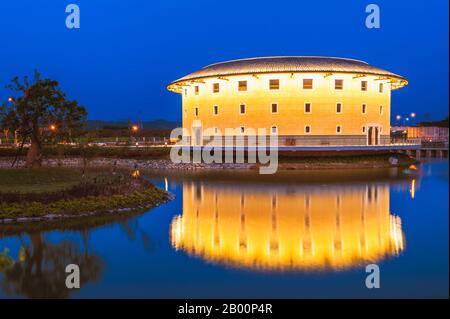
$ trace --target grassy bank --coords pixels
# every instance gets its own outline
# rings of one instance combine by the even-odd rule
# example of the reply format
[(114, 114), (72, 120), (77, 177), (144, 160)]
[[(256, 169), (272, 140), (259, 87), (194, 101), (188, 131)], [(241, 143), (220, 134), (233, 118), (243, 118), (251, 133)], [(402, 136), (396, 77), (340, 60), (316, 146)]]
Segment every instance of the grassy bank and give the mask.
[(123, 173), (111, 174), (98, 171), (90, 171), (83, 177), (79, 170), (66, 168), (43, 168), (34, 170), (18, 169), (0, 169), (0, 220), (12, 220), (32, 218), (37, 219), (45, 216), (64, 217), (84, 216), (112, 212), (137, 210), (156, 206), (168, 200), (168, 194), (142, 178), (135, 178)]

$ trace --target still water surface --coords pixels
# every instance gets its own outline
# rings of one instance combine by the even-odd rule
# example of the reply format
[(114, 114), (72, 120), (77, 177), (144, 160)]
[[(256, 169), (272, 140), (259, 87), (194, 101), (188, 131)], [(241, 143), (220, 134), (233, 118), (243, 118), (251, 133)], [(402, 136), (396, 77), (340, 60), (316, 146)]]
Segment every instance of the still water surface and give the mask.
[[(142, 214), (78, 222), (72, 225), (55, 224), (17, 228), (0, 226), (0, 298), (31, 297), (89, 298), (94, 297), (195, 298), (234, 297), (306, 298), (319, 297), (357, 298), (404, 297), (448, 297), (448, 161), (436, 161), (420, 165), (418, 171), (403, 172), (396, 169), (382, 170), (354, 170), (315, 172), (287, 172), (265, 177), (244, 173), (225, 174), (205, 173), (201, 175), (167, 176), (147, 175), (154, 183), (177, 195), (175, 200)], [(81, 290), (65, 289), (65, 264), (77, 263), (81, 270)], [(381, 273), (381, 288), (368, 290), (365, 285), (365, 266), (372, 263), (379, 265)]]

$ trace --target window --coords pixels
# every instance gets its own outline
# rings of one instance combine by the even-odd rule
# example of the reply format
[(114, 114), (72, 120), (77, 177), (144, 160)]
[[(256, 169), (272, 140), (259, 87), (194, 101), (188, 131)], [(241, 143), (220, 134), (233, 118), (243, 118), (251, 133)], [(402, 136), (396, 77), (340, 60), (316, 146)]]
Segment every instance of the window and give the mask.
[(240, 114), (245, 114), (246, 112), (246, 105), (244, 104), (240, 104)]
[(305, 134), (309, 134), (311, 131), (311, 127), (308, 125), (306, 125), (304, 129), (305, 133)]
[(271, 133), (273, 134), (277, 134), (278, 130), (277, 131), (277, 126), (272, 126), (271, 129)]
[(343, 88), (343, 80), (341, 79), (336, 79), (335, 82), (335, 90), (342, 90)]
[(313, 87), (313, 79), (303, 79), (303, 89), (312, 89)]
[(213, 83), (213, 93), (218, 93), (219, 91), (219, 83)]
[(361, 91), (367, 91), (367, 81), (361, 81)]
[(276, 103), (272, 103), (271, 106), (271, 113), (278, 113), (278, 104)]
[(366, 129), (366, 128), (364, 125), (362, 128), (362, 133), (365, 133)]
[(213, 113), (214, 115), (218, 115), (219, 109), (220, 108), (216, 105), (214, 105), (213, 108)]
[(383, 83), (379, 83), (379, 93), (383, 93)]
[(379, 108), (379, 112), (381, 116), (383, 113), (383, 105), (380, 105)]
[(277, 79), (273, 79), (269, 80), (269, 86), (270, 90), (278, 90), (279, 88), (279, 80)]
[(242, 126), (240, 128), (240, 133), (245, 133), (245, 128), (246, 127)]
[(304, 113), (312, 113), (312, 108), (311, 103), (308, 102), (304, 104)]
[(338, 125), (336, 127), (336, 133), (340, 134), (341, 132), (341, 127), (342, 126)]
[(214, 129), (214, 133), (217, 134), (218, 134), (218, 129), (216, 126)]
[(199, 114), (199, 108), (197, 107), (195, 107), (195, 116), (198, 116)]
[(341, 112), (342, 114), (342, 103), (336, 103), (336, 113), (340, 114)]
[(195, 92), (195, 95), (198, 95), (199, 91), (199, 86), (195, 86), (195, 90), (194, 88)]
[(367, 112), (367, 108), (366, 104), (362, 104), (362, 110), (361, 108), (362, 114), (366, 114)]
[(238, 91), (247, 91), (247, 81), (239, 81), (238, 84)]

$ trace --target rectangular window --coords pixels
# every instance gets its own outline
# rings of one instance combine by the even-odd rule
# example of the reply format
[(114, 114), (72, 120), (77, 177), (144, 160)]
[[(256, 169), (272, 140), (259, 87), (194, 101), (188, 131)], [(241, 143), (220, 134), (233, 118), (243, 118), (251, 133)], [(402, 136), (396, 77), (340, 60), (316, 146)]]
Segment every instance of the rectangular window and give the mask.
[(307, 102), (309, 103), (305, 103), (304, 106), (304, 113), (311, 113), (312, 111), (311, 103)]
[(247, 81), (239, 81), (238, 84), (238, 91), (247, 91)]
[(240, 133), (245, 133), (245, 128), (246, 127), (242, 126), (240, 128)]
[(364, 125), (362, 128), (362, 133), (365, 133), (366, 130), (364, 129), (366, 129)]
[(271, 113), (277, 113), (278, 111), (278, 104), (276, 103), (272, 103), (271, 106)]
[(214, 129), (214, 133), (217, 134), (218, 134), (218, 129), (216, 126)]
[(195, 92), (195, 95), (198, 95), (199, 91), (199, 86), (195, 86), (195, 90), (194, 88)]
[(342, 103), (336, 103), (336, 113), (342, 113)]
[(367, 81), (361, 81), (361, 91), (367, 91)]
[(336, 79), (335, 82), (335, 90), (342, 90), (343, 88), (343, 80), (341, 79)]
[(218, 111), (218, 107), (219, 106), (215, 105), (213, 107), (213, 113), (214, 115), (218, 115), (219, 109)]
[(303, 89), (313, 89), (313, 79), (303, 79)]
[(381, 116), (383, 113), (383, 105), (380, 105), (379, 108), (379, 112)]
[(218, 93), (219, 91), (219, 83), (213, 83), (213, 93)]
[(362, 114), (366, 114), (367, 112), (367, 108), (366, 104), (362, 104), (362, 110), (361, 108)]
[(382, 93), (383, 93), (383, 83), (379, 83), (379, 92)]
[(305, 134), (309, 134), (311, 131), (311, 127), (308, 125), (306, 125), (305, 128)]
[(246, 112), (246, 105), (245, 104), (241, 104), (240, 107), (240, 114), (245, 114)]
[(339, 125), (337, 126), (336, 127), (336, 133), (341, 133), (341, 126)]
[(195, 116), (198, 116), (199, 114), (199, 109), (197, 106), (195, 109)]
[(272, 126), (271, 128), (271, 132), (272, 134), (276, 134), (277, 132), (277, 126)]
[(279, 88), (279, 80), (277, 79), (273, 79), (269, 80), (269, 86), (270, 90), (278, 90)]

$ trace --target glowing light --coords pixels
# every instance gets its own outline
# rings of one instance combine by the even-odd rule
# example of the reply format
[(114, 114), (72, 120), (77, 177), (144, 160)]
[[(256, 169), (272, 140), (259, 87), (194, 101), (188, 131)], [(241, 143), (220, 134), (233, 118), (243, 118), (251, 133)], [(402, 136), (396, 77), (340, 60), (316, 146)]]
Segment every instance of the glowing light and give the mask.
[(137, 125), (133, 125), (131, 128), (133, 132), (134, 130), (134, 132), (138, 131), (139, 127)]
[(413, 112), (410, 114), (411, 118), (415, 118), (416, 117), (416, 113)]
[(134, 170), (131, 175), (136, 178), (140, 176), (140, 171), (138, 170)]
[(14, 98), (13, 97), (9, 97), (8, 100), (9, 102), (13, 102), (14, 100)]
[(401, 119), (401, 116), (400, 115), (396, 115), (396, 119), (397, 121)]
[(51, 131), (55, 131), (56, 129), (56, 125), (53, 124), (49, 126), (49, 128)]

